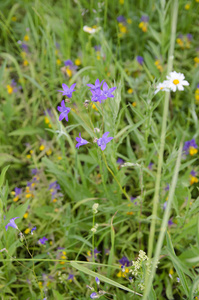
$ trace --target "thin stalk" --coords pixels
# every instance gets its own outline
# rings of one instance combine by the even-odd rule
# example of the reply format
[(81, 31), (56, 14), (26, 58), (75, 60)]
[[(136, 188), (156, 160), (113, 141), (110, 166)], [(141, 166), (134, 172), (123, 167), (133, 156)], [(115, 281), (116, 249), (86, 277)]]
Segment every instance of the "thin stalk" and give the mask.
[[(165, 142), (166, 130), (168, 111), (169, 105), (169, 101), (170, 93), (166, 91), (165, 96), (165, 101), (163, 111), (162, 130), (161, 135), (160, 148), (158, 162), (157, 176), (155, 188), (155, 192), (153, 202), (152, 222), (151, 225), (149, 239), (149, 244), (148, 257), (151, 258), (152, 254), (154, 237), (155, 231), (155, 227), (157, 215), (158, 202), (159, 198), (159, 194), (161, 178), (161, 174), (163, 162), (163, 158)], [(171, 37), (171, 41), (168, 58), (168, 64), (167, 73), (168, 75), (171, 71), (173, 66), (173, 59), (175, 40), (178, 11), (178, 0), (174, 0), (173, 11), (172, 22)]]
[[(152, 254), (154, 245), (155, 225), (156, 227), (157, 212), (159, 199), (159, 195), (161, 179), (161, 174), (163, 162), (163, 158), (165, 142), (166, 130), (168, 111), (169, 107), (169, 103), (170, 93), (166, 91), (165, 95), (165, 99), (163, 111), (162, 128), (159, 154), (158, 161), (157, 175), (156, 179), (155, 192), (153, 200), (152, 222), (151, 224), (149, 238), (149, 243), (148, 254), (149, 260), (152, 256)], [(176, 33), (176, 29), (178, 13), (178, 0), (174, 0), (174, 3), (172, 9), (173, 15), (172, 13), (171, 35), (171, 40), (169, 52), (168, 57), (168, 61), (167, 74), (168, 74), (172, 71), (173, 65), (173, 60), (175, 41)], [(147, 299), (148, 291), (150, 291), (151, 285), (149, 285), (148, 280), (149, 282), (149, 277), (151, 278), (151, 275), (149, 276), (148, 271), (146, 277), (147, 287), (146, 292), (145, 292), (143, 300)], [(150, 280), (151, 284), (153, 282)]]
[(170, 216), (171, 204), (173, 199), (176, 186), (177, 183), (178, 175), (181, 163), (181, 159), (182, 153), (183, 144), (181, 141), (181, 143), (176, 164), (172, 181), (171, 187), (169, 193), (167, 204), (163, 219), (161, 226), (160, 232), (156, 248), (152, 266), (149, 278), (148, 279), (143, 299), (144, 300), (148, 297), (156, 270), (159, 259), (160, 254), (165, 235), (168, 224), (169, 216)]

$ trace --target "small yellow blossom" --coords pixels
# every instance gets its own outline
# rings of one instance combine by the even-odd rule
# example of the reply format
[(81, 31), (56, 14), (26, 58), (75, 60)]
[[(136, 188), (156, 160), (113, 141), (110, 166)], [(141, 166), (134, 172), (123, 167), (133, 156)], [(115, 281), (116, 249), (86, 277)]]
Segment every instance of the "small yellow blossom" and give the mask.
[(26, 52), (22, 51), (21, 54), (20, 54), (23, 59), (25, 59), (25, 58), (27, 54)]
[(46, 147), (42, 144), (39, 148), (40, 151), (43, 151), (45, 148)]
[(17, 19), (16, 16), (14, 16), (10, 19), (14, 22), (16, 22)]
[(101, 58), (100, 51), (96, 51), (97, 56), (97, 60), (100, 60)]
[(50, 241), (49, 244), (52, 245), (53, 245), (53, 241)]
[(194, 59), (195, 65), (196, 68), (199, 63), (199, 57), (195, 57)]
[(72, 70), (68, 68), (66, 68), (66, 73), (68, 76), (69, 77), (73, 76), (72, 75)]
[(39, 287), (41, 288), (43, 284), (41, 281), (39, 282), (38, 283)]
[(124, 0), (119, 0), (120, 4), (123, 5), (124, 4)]
[(32, 195), (33, 194), (29, 193), (28, 194), (27, 193), (25, 197), (28, 198), (32, 197)]
[(124, 273), (123, 271), (119, 271), (117, 274), (117, 277), (126, 277), (126, 275), (129, 271), (128, 267), (127, 269), (126, 267)]
[(19, 200), (19, 197), (17, 196), (13, 198), (13, 201), (16, 202)]
[(197, 177), (190, 175), (190, 185), (194, 185), (193, 184), (198, 182), (198, 181)]
[(133, 89), (131, 88), (130, 87), (127, 91), (128, 94), (132, 94), (133, 93)]
[(136, 105), (136, 102), (133, 102), (132, 105), (134, 107), (136, 107), (137, 103)]
[(52, 150), (50, 149), (49, 148), (46, 152), (46, 153), (48, 156), (52, 154)]
[(28, 216), (29, 215), (28, 212), (26, 212), (23, 217), (26, 219)]
[(91, 251), (89, 250), (88, 249), (87, 254), (90, 258), (91, 256)]
[(185, 9), (188, 10), (189, 10), (191, 5), (192, 4), (188, 3), (185, 5)]
[(12, 191), (11, 194), (14, 195), (16, 194), (15, 191)]
[(53, 200), (53, 203), (56, 203), (57, 201), (57, 199), (55, 197)]
[(197, 149), (193, 147), (189, 147), (189, 152), (191, 156), (192, 156), (196, 154), (197, 154), (198, 150)]
[(45, 116), (45, 123), (47, 124), (51, 123), (50, 122), (47, 116)]
[(174, 273), (173, 269), (171, 268), (169, 272), (170, 275), (173, 275)]
[(147, 23), (143, 22), (140, 22), (139, 24), (139, 28), (142, 29), (143, 32), (147, 32)]
[(79, 66), (80, 64), (81, 66), (81, 62), (80, 58), (77, 58), (75, 61), (75, 65)]
[(127, 22), (128, 24), (132, 24), (132, 20), (129, 18), (128, 17)]
[(25, 156), (29, 159), (31, 158), (31, 155), (29, 154)]
[(24, 37), (24, 41), (29, 41), (29, 36), (26, 34)]
[(57, 58), (56, 63), (58, 66), (61, 65), (61, 61), (62, 60), (58, 59)]
[(23, 61), (23, 66), (27, 66), (28, 65), (28, 61), (26, 60)]
[(199, 88), (197, 88), (195, 92), (195, 99), (198, 104), (199, 102)]
[(28, 228), (25, 230), (25, 234), (28, 234), (30, 232), (30, 228)]
[(57, 157), (58, 160), (62, 160), (62, 157), (60, 156)]
[(8, 94), (12, 94), (13, 92), (13, 87), (11, 85), (7, 85), (6, 87), (8, 92)]
[(30, 154), (33, 154), (34, 151), (32, 150), (30, 150)]
[(62, 255), (66, 255), (66, 251), (61, 252), (64, 254)]
[(66, 259), (66, 257), (67, 256), (63, 255), (62, 254), (61, 259)]

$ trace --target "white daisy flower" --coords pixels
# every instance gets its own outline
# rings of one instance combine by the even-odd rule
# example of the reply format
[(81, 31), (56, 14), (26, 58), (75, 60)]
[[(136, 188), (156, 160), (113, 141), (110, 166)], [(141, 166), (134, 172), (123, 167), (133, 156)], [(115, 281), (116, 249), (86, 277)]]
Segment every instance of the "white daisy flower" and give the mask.
[(84, 31), (88, 33), (93, 34), (96, 32), (96, 29), (85, 25), (83, 28)]
[(184, 87), (182, 86), (187, 86), (189, 85), (188, 81), (184, 80), (185, 78), (184, 74), (180, 73), (177, 73), (175, 70), (174, 72), (170, 72), (169, 76), (167, 76), (167, 83), (169, 88), (174, 92), (176, 92), (177, 88), (180, 91), (184, 90)]
[(162, 82), (164, 83), (159, 83), (156, 87), (156, 89), (154, 93), (155, 94), (156, 94), (160, 91), (169, 91), (168, 82), (166, 81)]

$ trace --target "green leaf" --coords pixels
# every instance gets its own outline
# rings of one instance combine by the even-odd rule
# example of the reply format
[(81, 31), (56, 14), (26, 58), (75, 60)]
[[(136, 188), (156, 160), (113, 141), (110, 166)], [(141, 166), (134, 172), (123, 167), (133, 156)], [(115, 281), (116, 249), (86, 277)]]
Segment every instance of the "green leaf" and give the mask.
[(10, 165), (6, 165), (8, 166), (4, 167), (1, 173), (0, 178), (0, 189), (2, 187), (4, 182), (5, 176), (6, 173)]
[(10, 133), (9, 132), (9, 136), (18, 136), (33, 135), (38, 134), (42, 135), (44, 133), (42, 129), (41, 128), (37, 128), (29, 126), (21, 129), (19, 129), (15, 130)]
[(64, 300), (65, 299), (58, 291), (54, 290), (53, 289), (53, 293), (54, 299), (60, 300)]
[(118, 283), (117, 282), (110, 279), (100, 274), (90, 270), (87, 268), (73, 261), (70, 262), (70, 263), (72, 267), (73, 267), (84, 273), (94, 277), (98, 277), (100, 281), (102, 281), (114, 286), (121, 289), (126, 291), (137, 295), (142, 296), (141, 294), (137, 293), (134, 291), (126, 287), (125, 286)]

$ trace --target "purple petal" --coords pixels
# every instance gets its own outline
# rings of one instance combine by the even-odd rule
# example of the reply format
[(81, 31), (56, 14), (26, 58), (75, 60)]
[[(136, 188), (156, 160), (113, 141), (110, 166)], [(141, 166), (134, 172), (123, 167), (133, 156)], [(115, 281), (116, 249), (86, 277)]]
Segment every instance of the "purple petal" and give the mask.
[(57, 110), (60, 112), (62, 112), (63, 108), (59, 106), (58, 105)]
[(62, 86), (63, 90), (68, 90), (69, 89), (67, 85), (63, 83)]
[(104, 151), (106, 147), (106, 144), (102, 145), (101, 146), (101, 150)]
[(109, 132), (107, 132), (103, 134), (102, 138), (106, 138), (108, 136)]
[(61, 102), (61, 106), (65, 108), (65, 101), (63, 99)]
[(65, 117), (64, 111), (63, 113), (61, 113), (59, 117), (59, 121), (62, 121)]

